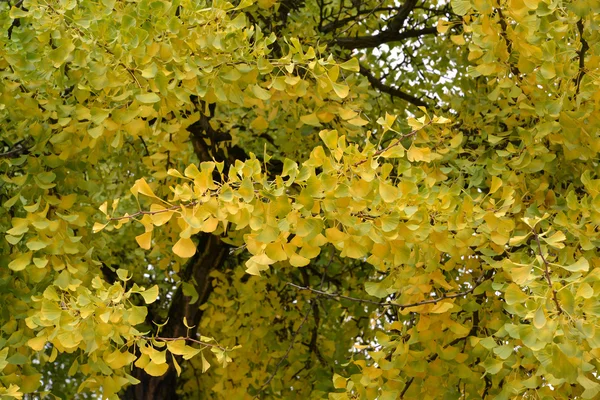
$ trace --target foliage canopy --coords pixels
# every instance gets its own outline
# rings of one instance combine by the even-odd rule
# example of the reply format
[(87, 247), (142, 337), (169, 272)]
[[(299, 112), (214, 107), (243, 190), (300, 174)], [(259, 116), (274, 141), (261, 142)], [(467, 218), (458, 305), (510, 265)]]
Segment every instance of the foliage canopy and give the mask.
[(597, 159), (600, 148), (600, 2), (589, 0), (421, 0), (243, 0), (230, 2), (195, 0), (23, 0), (0, 2), (0, 116), (2, 123), (0, 160), (0, 398), (252, 399), (543, 398), (598, 398), (600, 348), (600, 171)]

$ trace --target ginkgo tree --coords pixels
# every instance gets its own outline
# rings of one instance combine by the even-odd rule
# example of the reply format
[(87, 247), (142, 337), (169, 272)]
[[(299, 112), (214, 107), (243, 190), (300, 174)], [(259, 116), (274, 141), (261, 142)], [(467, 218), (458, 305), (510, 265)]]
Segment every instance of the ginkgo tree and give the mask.
[(478, 398), (584, 399), (600, 397), (600, 257), (600, 74), (600, 4), (594, 1), (498, 0), (367, 0), (171, 0), (12, 0), (0, 2), (0, 117), (0, 397), (8, 399), (72, 398), (137, 399), (347, 399)]

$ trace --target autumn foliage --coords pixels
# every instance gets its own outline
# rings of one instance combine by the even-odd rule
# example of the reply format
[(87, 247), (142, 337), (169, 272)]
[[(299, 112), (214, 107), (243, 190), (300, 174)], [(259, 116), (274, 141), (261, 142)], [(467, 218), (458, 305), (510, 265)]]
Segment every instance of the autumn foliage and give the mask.
[(0, 372), (1, 399), (76, 398), (137, 399), (505, 399), (590, 399), (600, 397), (600, 228), (600, 45), (600, 6), (594, 1), (504, 0), (401, 1), (297, 0), (101, 0), (15, 0), (0, 2)]

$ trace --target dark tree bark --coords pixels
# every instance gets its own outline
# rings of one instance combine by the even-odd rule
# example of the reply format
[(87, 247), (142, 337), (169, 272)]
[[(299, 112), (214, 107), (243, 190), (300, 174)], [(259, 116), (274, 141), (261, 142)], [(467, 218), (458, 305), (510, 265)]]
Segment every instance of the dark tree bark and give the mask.
[[(229, 246), (220, 240), (216, 235), (204, 234), (199, 237), (197, 252), (186, 265), (181, 276), (183, 282), (195, 281), (199, 299), (195, 304), (191, 304), (191, 298), (184, 295), (181, 285), (176, 291), (172, 300), (168, 315), (169, 321), (162, 329), (160, 335), (164, 337), (174, 338), (181, 337), (195, 337), (202, 313), (198, 306), (206, 302), (213, 289), (208, 275), (215, 269), (222, 269), (229, 251)], [(147, 374), (141, 369), (135, 368), (133, 375), (142, 382), (128, 388), (123, 399), (130, 400), (178, 400), (177, 387), (177, 375), (171, 361), (168, 357), (169, 369), (165, 375), (158, 377), (154, 377)], [(195, 327), (189, 330), (183, 323), (184, 318)]]

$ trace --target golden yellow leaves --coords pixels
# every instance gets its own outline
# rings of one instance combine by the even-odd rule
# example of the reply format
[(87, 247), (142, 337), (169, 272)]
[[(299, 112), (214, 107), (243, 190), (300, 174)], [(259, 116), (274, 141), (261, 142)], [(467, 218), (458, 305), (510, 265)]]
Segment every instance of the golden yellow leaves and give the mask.
[(192, 240), (188, 238), (180, 238), (176, 244), (172, 247), (173, 252), (180, 257), (185, 258), (189, 258), (193, 256), (196, 252), (196, 246)]
[(146, 304), (150, 304), (154, 302), (158, 298), (159, 290), (157, 285), (155, 285), (150, 288), (139, 292), (138, 293), (143, 297)]
[[(246, 263), (246, 272), (256, 275), (278, 262), (288, 261), (291, 266), (304, 267), (319, 254), (321, 247), (328, 242), (333, 243), (345, 256), (358, 259), (369, 255), (374, 243), (384, 243), (406, 233), (405, 229), (418, 229), (420, 224), (400, 225), (402, 218), (411, 218), (416, 209), (405, 202), (418, 193), (417, 185), (408, 180), (397, 182), (388, 178), (394, 166), (387, 163), (380, 165), (374, 156), (399, 156), (400, 152), (391, 154), (393, 148), (404, 150), (398, 139), (384, 150), (376, 151), (371, 143), (361, 150), (355, 145), (348, 145), (344, 136), (340, 136), (336, 130), (323, 130), (319, 134), (330, 154), (322, 147), (316, 147), (301, 169), (293, 160), (284, 160), (282, 175), (270, 181), (255, 157), (245, 162), (238, 161), (231, 167), (228, 177), (219, 183), (212, 180), (216, 163), (204, 162), (198, 167), (191, 163), (182, 174), (175, 170), (169, 170), (167, 174), (183, 181), (172, 188), (173, 197), (168, 202), (157, 198), (149, 184), (143, 179), (137, 180), (130, 192), (137, 198), (140, 193), (152, 201), (149, 211), (142, 211), (111, 220), (121, 224), (121, 220), (142, 216), (138, 221), (144, 225), (146, 231), (135, 238), (143, 249), (152, 249), (152, 231), (154, 227), (170, 223), (176, 215), (174, 226), (180, 237), (173, 247), (173, 253), (183, 258), (192, 257), (197, 250), (191, 237), (198, 232), (219, 232), (241, 230), (249, 232), (243, 237), (252, 256)], [(433, 124), (446, 124), (448, 120), (438, 117), (424, 117), (408, 120), (414, 131), (402, 138), (412, 137), (420, 130)], [(429, 162), (436, 158), (428, 147), (418, 147), (413, 144), (406, 154), (410, 162)], [(384, 130), (393, 130), (395, 117), (388, 115), (379, 121)], [(299, 191), (294, 194), (285, 190), (293, 183), (299, 185)], [(383, 257), (376, 256), (372, 259), (379, 267), (383, 262)], [(102, 205), (101, 211), (107, 214), (107, 205)], [(322, 173), (316, 174), (316, 167), (322, 168)], [(448, 246), (441, 246), (440, 251), (447, 250)]]
[(21, 271), (25, 269), (30, 263), (32, 258), (33, 252), (29, 251), (29, 252), (23, 254), (19, 256), (9, 263), (8, 267), (14, 271)]

